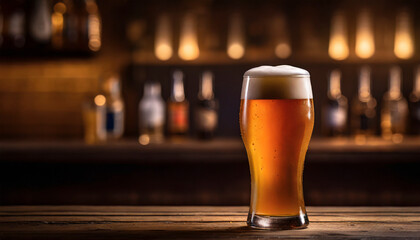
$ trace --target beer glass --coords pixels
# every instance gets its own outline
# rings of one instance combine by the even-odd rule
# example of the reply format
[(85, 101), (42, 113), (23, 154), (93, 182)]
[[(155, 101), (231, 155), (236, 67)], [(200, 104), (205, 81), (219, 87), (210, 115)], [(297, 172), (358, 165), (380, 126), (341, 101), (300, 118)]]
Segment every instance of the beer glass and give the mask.
[(314, 122), (314, 112), (312, 92), (309, 74), (306, 70), (286, 65), (273, 67), (269, 66), (262, 66), (248, 70), (244, 75), (242, 89), (240, 112), (240, 125), (242, 138), (248, 155), (251, 177), (251, 199), (249, 213), (247, 222), (250, 227), (268, 229), (288, 229), (305, 228), (309, 223), (304, 204), (302, 184), (302, 177), (305, 157), (312, 133)]

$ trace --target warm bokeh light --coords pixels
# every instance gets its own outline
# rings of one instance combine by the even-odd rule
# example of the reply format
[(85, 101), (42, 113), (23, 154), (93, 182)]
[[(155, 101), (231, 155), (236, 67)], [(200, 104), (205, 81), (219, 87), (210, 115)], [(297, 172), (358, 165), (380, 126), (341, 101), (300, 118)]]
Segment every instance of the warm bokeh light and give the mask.
[(396, 27), (394, 43), (394, 52), (397, 57), (401, 59), (408, 59), (412, 57), (414, 52), (414, 45), (413, 36), (412, 21), (410, 15), (407, 11), (403, 10), (397, 14), (396, 23)]
[(244, 51), (244, 46), (239, 43), (234, 43), (229, 46), (227, 52), (230, 58), (231, 57), (233, 59), (237, 59), (241, 58), (244, 54), (245, 50)]
[(196, 27), (196, 23), (193, 15), (189, 14), (187, 14), (184, 18), (182, 22), (180, 34), (180, 38), (178, 52), (179, 57), (184, 60), (194, 60), (198, 58), (200, 53), (198, 43)]
[(372, 21), (370, 13), (366, 10), (362, 10), (359, 15), (357, 20), (356, 39), (356, 44), (355, 51), (357, 56), (364, 59), (370, 58), (374, 53), (375, 52), (375, 48), (373, 28)]
[(230, 58), (234, 59), (238, 59), (242, 58), (245, 52), (245, 48), (244, 31), (243, 22), (241, 17), (239, 14), (236, 14), (232, 15), (230, 20), (228, 33), (227, 46), (227, 53)]
[(139, 143), (142, 145), (148, 145), (150, 143), (150, 139), (149, 135), (145, 134), (142, 134), (138, 139)]
[(275, 49), (275, 53), (278, 58), (284, 59), (288, 58), (291, 54), (292, 51), (290, 45), (287, 43), (278, 43)]
[(283, 59), (290, 57), (292, 50), (290, 43), (289, 37), (286, 20), (284, 16), (285, 15), (279, 15), (275, 17), (274, 16), (272, 23), (272, 27), (273, 25), (272, 31), (274, 35), (275, 47), (274, 52), (277, 57)]
[(94, 101), (97, 106), (104, 106), (106, 102), (106, 100), (105, 96), (100, 94), (100, 95), (95, 96)]
[(346, 21), (345, 17), (342, 12), (336, 12), (332, 18), (331, 23), (331, 27), (329, 45), (328, 54), (329, 52), (330, 57), (336, 60), (344, 60), (349, 56), (349, 52), (348, 39)]
[(172, 39), (172, 30), (169, 17), (166, 15), (161, 15), (158, 20), (157, 23), (155, 39), (155, 54), (158, 59), (163, 61), (167, 60), (171, 58), (173, 54)]

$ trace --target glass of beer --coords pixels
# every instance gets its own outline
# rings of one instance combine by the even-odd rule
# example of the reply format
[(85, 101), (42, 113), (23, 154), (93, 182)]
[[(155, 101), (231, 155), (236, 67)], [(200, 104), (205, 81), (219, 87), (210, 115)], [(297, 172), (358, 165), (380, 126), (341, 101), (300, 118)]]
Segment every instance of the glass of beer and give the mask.
[(240, 112), (240, 125), (242, 138), (248, 155), (251, 177), (251, 200), (247, 223), (250, 227), (265, 229), (290, 229), (305, 228), (309, 223), (304, 202), (302, 184), (302, 177), (305, 157), (313, 129), (314, 119), (313, 97), (309, 73), (306, 70), (286, 65), (279, 66), (262, 66), (248, 70), (244, 75), (242, 90)]

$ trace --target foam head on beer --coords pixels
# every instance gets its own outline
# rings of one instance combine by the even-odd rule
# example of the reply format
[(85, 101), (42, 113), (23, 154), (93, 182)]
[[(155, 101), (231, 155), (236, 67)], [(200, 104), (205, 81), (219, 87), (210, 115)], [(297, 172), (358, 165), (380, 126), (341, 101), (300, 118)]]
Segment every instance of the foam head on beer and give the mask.
[(278, 66), (262, 66), (250, 69), (244, 75), (242, 90), (241, 99), (313, 99), (309, 72), (303, 69), (287, 65), (280, 65)]

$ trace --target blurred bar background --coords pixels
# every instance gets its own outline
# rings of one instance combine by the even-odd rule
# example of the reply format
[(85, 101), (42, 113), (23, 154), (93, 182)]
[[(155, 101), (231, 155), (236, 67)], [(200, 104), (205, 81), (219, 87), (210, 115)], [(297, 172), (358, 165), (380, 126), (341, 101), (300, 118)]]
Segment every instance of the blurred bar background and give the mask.
[[(311, 75), (315, 106), (315, 127), (305, 166), (304, 179), (305, 202), (309, 205), (420, 205), (418, 170), (420, 166), (420, 73), (417, 69), (420, 63), (420, 17), (415, 14), (420, 8), (418, 1), (351, 1), (345, 0), (301, 1), (229, 1), (207, 0), (200, 1), (20, 0), (0, 1), (0, 204), (47, 204), (248, 205), (250, 180), (246, 154), (240, 138), (238, 117), (242, 76), (247, 69), (261, 65), (292, 65), (307, 69)], [(156, 97), (146, 97), (145, 91)]]

